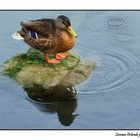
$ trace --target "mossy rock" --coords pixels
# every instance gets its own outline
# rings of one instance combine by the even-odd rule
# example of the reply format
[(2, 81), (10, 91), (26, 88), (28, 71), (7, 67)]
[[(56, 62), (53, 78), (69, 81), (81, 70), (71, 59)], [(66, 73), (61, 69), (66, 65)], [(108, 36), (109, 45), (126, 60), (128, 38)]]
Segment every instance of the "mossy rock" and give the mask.
[[(87, 79), (91, 72), (96, 68), (96, 64), (94, 62), (86, 61), (80, 61), (80, 57), (75, 54), (71, 52), (70, 51), (68, 57), (64, 60), (57, 64), (49, 64), (46, 62), (42, 53), (38, 51), (28, 51), (28, 53), (22, 54), (15, 56), (8, 60), (4, 62), (3, 69), (2, 73), (9, 76), (13, 78), (26, 89), (29, 88), (33, 89), (34, 87), (38, 87), (47, 90), (54, 91), (60, 87), (66, 89), (66, 87), (73, 87), (73, 86), (82, 82)], [(51, 92), (46, 92), (49, 93)]]

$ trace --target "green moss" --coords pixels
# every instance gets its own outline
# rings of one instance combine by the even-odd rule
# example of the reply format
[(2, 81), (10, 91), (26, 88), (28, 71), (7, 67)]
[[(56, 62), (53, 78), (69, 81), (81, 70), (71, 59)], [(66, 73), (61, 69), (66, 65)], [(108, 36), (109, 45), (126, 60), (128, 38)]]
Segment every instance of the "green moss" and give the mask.
[(78, 64), (77, 61), (77, 59), (79, 63), (80, 59), (80, 58), (70, 53), (69, 53), (68, 57), (64, 60), (63, 59), (60, 63), (56, 64), (48, 64), (45, 59), (44, 55), (39, 51), (33, 51), (35, 52), (26, 53), (15, 56), (8, 60), (4, 62), (4, 65), (9, 65), (6, 67), (5, 68), (2, 73), (6, 75), (9, 75), (11, 77), (15, 78), (15, 77), (20, 70), (21, 72), (21, 70), (24, 66), (31, 65), (41, 65), (45, 67), (49, 67), (55, 69), (65, 68), (66, 69), (71, 69), (77, 65)]
[(17, 64), (8, 68), (4, 70), (3, 74), (8, 75), (11, 77), (15, 78), (16, 75), (22, 68), (24, 66), (23, 63), (17, 63)]

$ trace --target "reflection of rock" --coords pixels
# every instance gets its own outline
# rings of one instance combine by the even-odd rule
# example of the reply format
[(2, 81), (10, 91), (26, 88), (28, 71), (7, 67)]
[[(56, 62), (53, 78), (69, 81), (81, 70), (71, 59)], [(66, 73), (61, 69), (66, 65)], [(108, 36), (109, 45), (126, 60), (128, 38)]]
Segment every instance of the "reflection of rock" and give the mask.
[(29, 97), (33, 100), (43, 102), (47, 102), (51, 101), (49, 102), (56, 101), (64, 101), (71, 100), (75, 99), (75, 98), (77, 94), (76, 89), (73, 87), (62, 87), (58, 86), (48, 89), (50, 90), (43, 89), (41, 86), (40, 89), (37, 85), (35, 88), (35, 86), (32, 88), (24, 88), (24, 89)]
[(80, 61), (80, 58), (76, 55), (72, 53), (69, 53), (69, 56), (59, 64), (51, 65), (46, 63), (43, 56), (40, 52), (36, 51), (34, 52), (29, 52), (26, 54), (22, 54), (12, 58), (9, 60), (5, 62), (4, 67), (3, 73), (10, 76), (15, 78), (17, 82), (24, 86), (25, 87), (34, 87), (34, 85), (41, 87), (44, 89), (50, 89), (53, 87), (59, 86), (63, 86), (70, 87), (76, 84), (78, 84), (87, 79), (91, 72), (96, 67), (94, 62), (84, 61)]
[[(56, 88), (56, 91), (53, 92), (53, 96), (47, 96), (45, 95), (49, 95), (44, 92), (45, 91), (40, 90), (30, 89), (25, 88), (25, 90), (30, 98), (33, 100), (33, 103), (39, 110), (43, 112), (47, 112), (52, 114), (53, 113), (57, 113), (58, 117), (58, 119), (62, 125), (67, 126), (71, 125), (72, 124), (74, 120), (77, 115), (78, 114), (73, 114), (77, 107), (77, 100), (75, 99), (74, 98), (76, 94), (76, 90), (75, 89), (71, 87), (71, 88), (62, 89)], [(61, 101), (63, 100), (61, 99), (68, 101), (58, 102), (52, 102), (54, 100)], [(34, 102), (34, 101), (40, 101), (43, 103), (35, 102)], [(70, 96), (72, 100), (68, 100)], [(64, 97), (64, 95), (65, 95), (67, 96)], [(55, 97), (56, 94), (56, 99)], [(57, 91), (58, 89), (58, 93)], [(52, 101), (50, 102), (48, 101)], [(58, 94), (60, 95), (57, 95)], [(63, 99), (62, 97), (63, 96)], [(61, 100), (58, 100), (59, 99)]]

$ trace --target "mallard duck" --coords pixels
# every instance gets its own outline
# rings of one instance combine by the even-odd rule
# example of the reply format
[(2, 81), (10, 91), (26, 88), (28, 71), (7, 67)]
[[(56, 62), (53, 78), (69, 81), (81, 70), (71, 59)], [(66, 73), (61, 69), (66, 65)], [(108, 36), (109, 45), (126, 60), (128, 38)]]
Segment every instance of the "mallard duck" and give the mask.
[[(77, 35), (73, 29), (72, 30), (71, 24), (69, 18), (63, 15), (59, 15), (56, 19), (44, 19), (30, 20), (25, 22), (21, 22), (22, 29), (14, 34), (15, 37), (13, 38), (19, 39), (17, 36), (20, 36), (20, 39), (21, 39), (26, 43), (32, 47), (41, 51), (44, 55), (47, 62), (53, 64), (58, 63), (63, 59), (65, 59), (68, 55), (66, 52), (70, 50), (74, 46)], [(50, 59), (49, 56), (49, 54), (54, 54), (55, 58), (54, 59)]]

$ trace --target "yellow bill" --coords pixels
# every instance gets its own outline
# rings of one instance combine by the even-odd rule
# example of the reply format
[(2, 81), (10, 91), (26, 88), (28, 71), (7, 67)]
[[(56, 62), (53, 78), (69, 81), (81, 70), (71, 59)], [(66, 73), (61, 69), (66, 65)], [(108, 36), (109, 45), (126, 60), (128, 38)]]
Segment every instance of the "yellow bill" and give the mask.
[(69, 26), (67, 30), (72, 36), (77, 37), (77, 35), (75, 31), (73, 30), (71, 26)]

